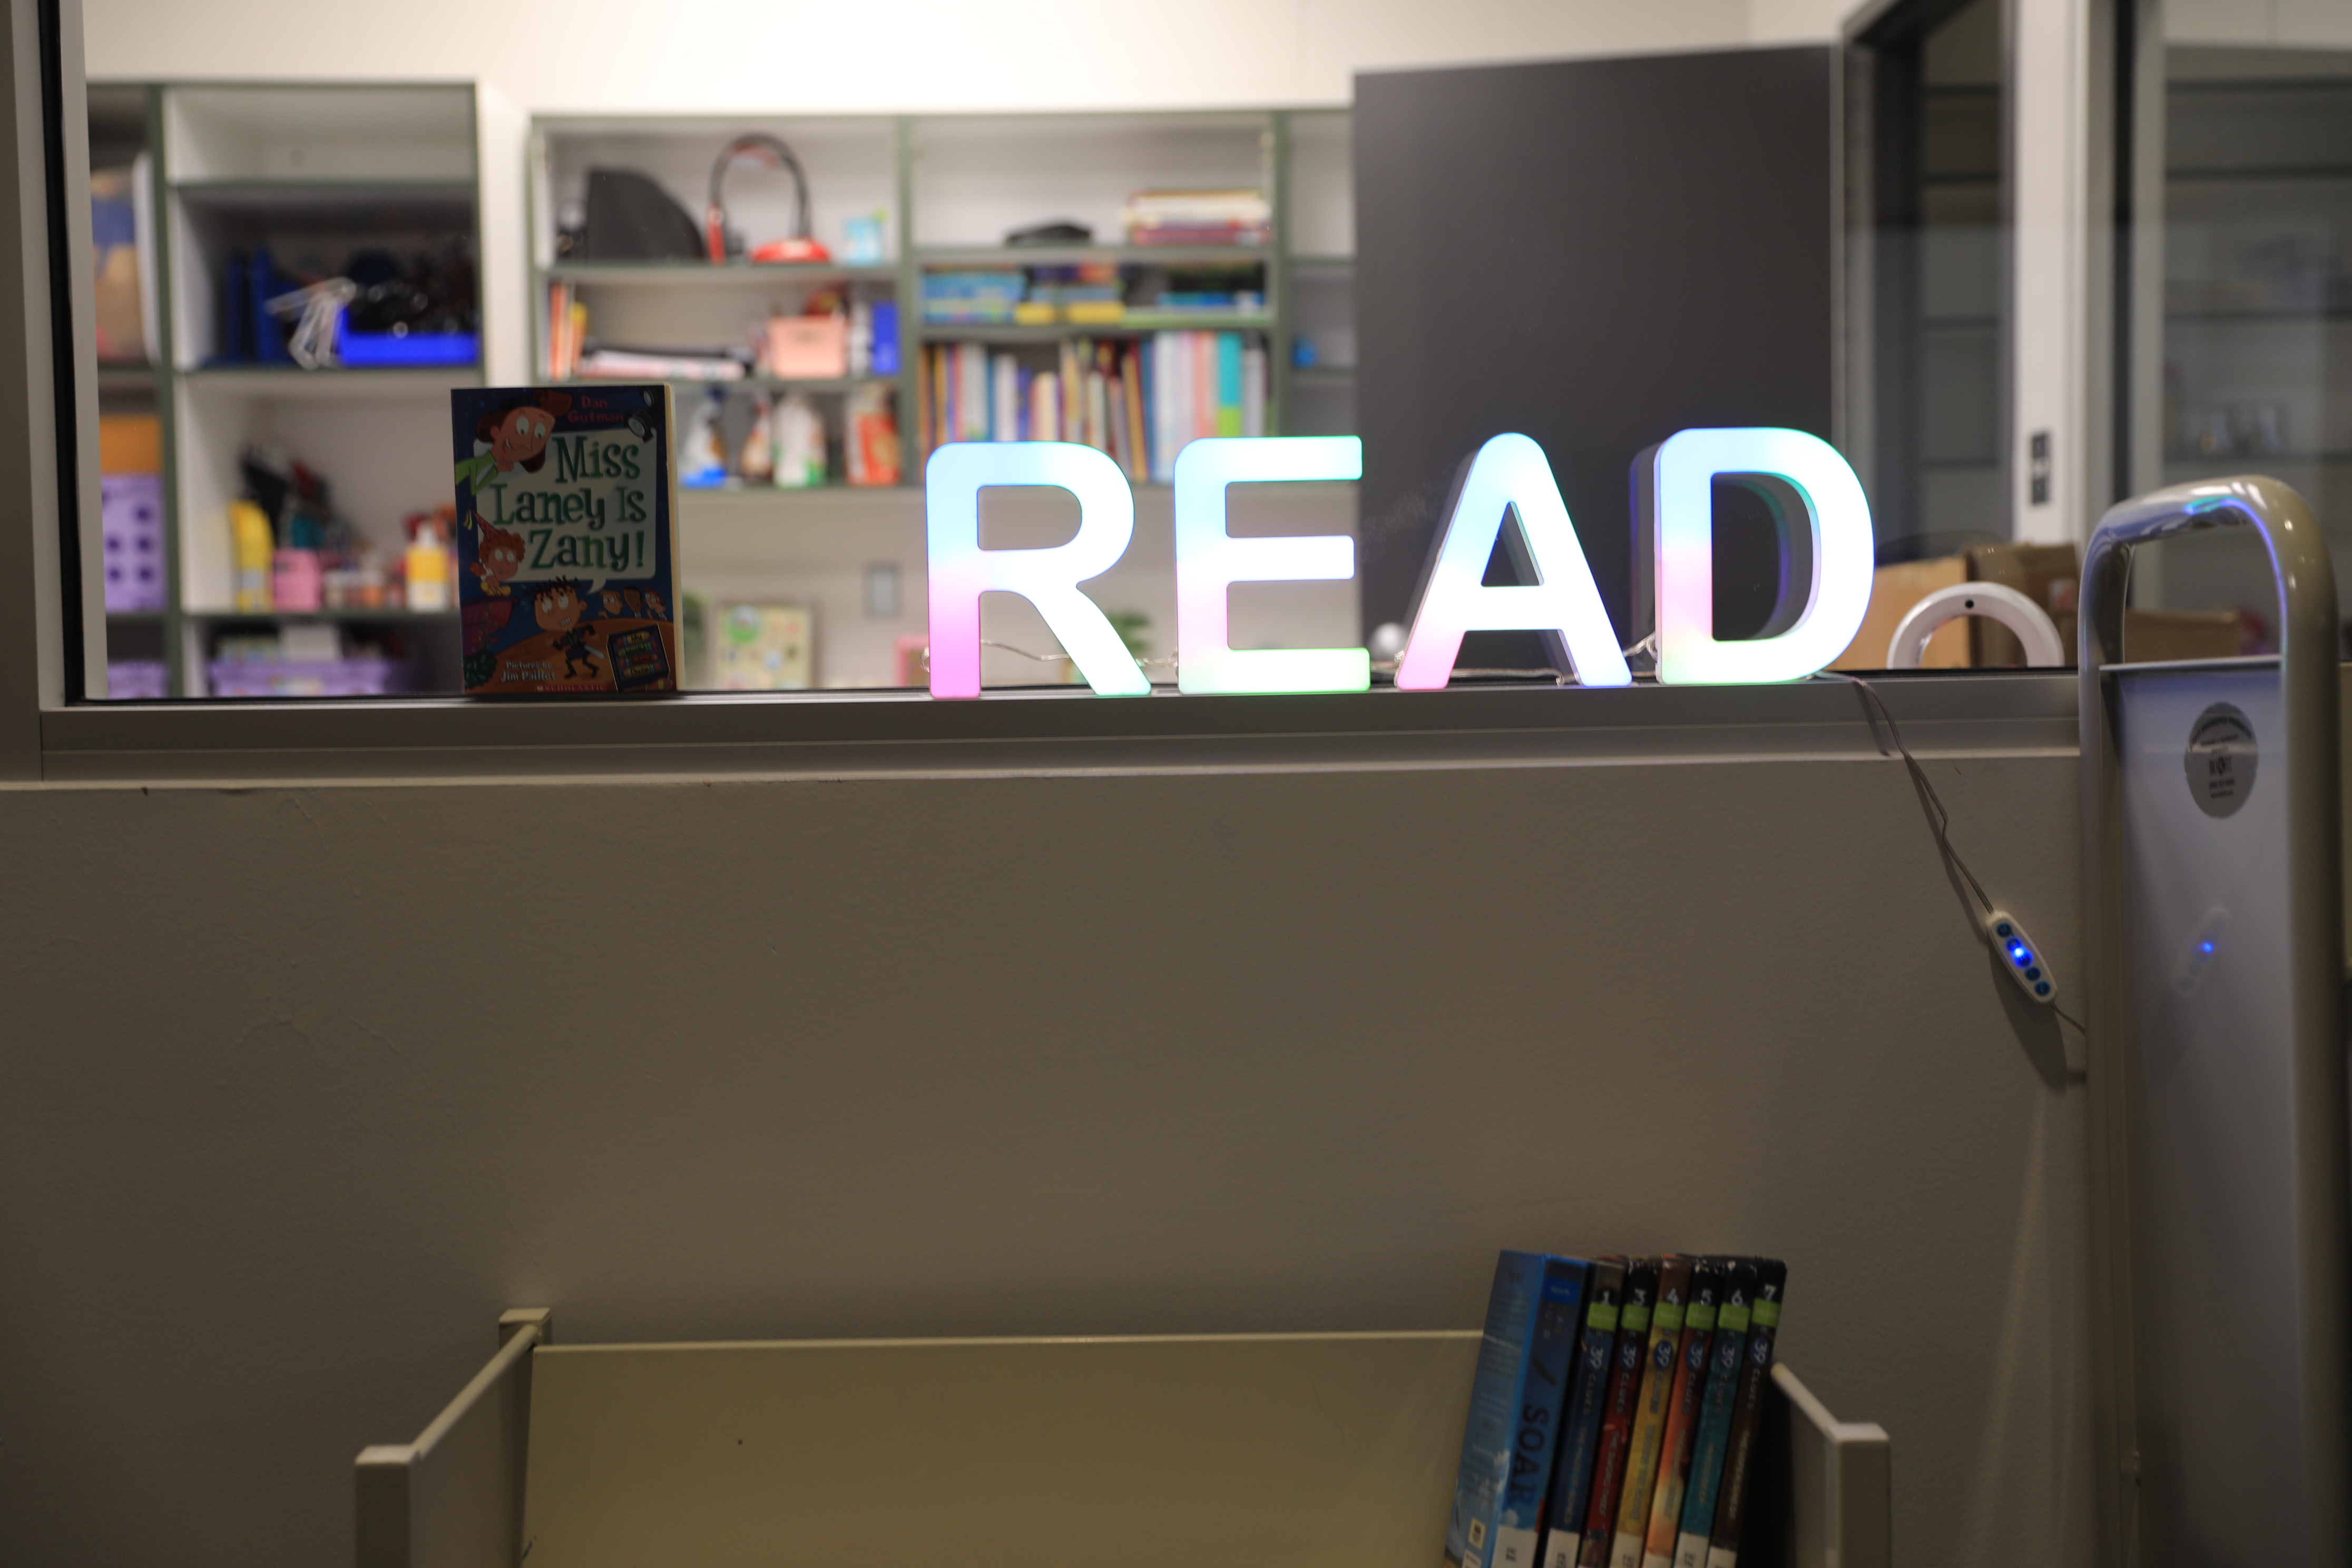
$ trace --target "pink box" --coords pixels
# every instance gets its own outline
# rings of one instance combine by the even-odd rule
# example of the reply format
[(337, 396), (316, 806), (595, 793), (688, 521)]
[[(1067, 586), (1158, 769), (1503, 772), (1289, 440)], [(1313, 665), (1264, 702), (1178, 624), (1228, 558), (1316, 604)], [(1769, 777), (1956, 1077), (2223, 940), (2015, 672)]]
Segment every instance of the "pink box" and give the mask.
[(847, 374), (847, 322), (839, 316), (771, 317), (767, 335), (767, 374), (777, 379), (819, 379), (842, 377)]
[(318, 552), (306, 549), (278, 549), (274, 552), (272, 583), (273, 606), (278, 611), (300, 613), (319, 611), (323, 605), (323, 570)]
[(131, 474), (101, 477), (101, 523), (105, 608), (111, 613), (163, 610), (165, 598), (161, 480), (159, 475)]

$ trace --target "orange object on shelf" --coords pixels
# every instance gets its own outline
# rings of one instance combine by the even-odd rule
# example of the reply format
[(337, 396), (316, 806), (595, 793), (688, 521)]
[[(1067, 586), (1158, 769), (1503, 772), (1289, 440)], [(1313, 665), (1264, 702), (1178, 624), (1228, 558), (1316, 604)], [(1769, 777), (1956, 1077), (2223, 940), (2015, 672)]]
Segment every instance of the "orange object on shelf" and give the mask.
[(152, 414), (101, 414), (99, 422), (100, 468), (103, 475), (161, 473), (162, 469), (160, 417)]

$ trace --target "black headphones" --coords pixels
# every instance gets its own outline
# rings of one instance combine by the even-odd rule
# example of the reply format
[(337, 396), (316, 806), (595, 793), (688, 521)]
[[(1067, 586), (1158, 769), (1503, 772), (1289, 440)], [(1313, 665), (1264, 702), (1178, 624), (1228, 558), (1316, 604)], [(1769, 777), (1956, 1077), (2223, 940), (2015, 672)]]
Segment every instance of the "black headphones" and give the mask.
[(794, 153), (780, 138), (762, 132), (751, 132), (737, 137), (723, 149), (712, 167), (705, 221), (706, 239), (709, 261), (721, 264), (729, 258), (731, 239), (739, 249), (741, 237), (730, 235), (722, 193), (726, 173), (740, 155), (749, 153), (761, 153), (767, 165), (790, 170), (795, 187), (794, 214), (791, 236), (793, 240), (806, 242), (810, 235), (808, 181)]

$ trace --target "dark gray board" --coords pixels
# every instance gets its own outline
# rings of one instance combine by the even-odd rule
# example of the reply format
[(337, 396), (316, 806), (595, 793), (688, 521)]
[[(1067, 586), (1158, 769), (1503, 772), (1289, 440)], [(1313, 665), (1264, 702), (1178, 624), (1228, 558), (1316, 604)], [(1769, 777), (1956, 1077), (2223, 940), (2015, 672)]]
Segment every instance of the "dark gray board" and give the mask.
[[(1364, 441), (1360, 569), (1366, 627), (1407, 618), (1458, 468), (1489, 436), (1521, 431), (1545, 447), (1612, 618), (1631, 641), (1629, 473), (1640, 451), (1685, 426), (1778, 426), (1832, 435), (1833, 248), (1832, 50), (1803, 47), (1367, 73), (1357, 77), (1353, 146), (1358, 244), (1359, 426)], [(1731, 636), (1760, 626), (1777, 590), (1778, 563), (1769, 514), (1732, 487), (1719, 486), (1718, 631)], [(1546, 662), (1533, 636), (1473, 634), (1463, 664)]]

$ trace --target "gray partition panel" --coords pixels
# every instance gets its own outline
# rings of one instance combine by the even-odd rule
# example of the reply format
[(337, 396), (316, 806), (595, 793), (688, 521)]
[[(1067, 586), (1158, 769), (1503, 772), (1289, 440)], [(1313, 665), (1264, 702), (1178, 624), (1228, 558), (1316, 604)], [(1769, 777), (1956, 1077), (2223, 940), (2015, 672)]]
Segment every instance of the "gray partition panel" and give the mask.
[[(1367, 626), (1405, 619), (1458, 467), (1491, 435), (1524, 432), (1545, 447), (1613, 619), (1629, 628), (1630, 471), (1639, 451), (1685, 426), (1778, 425), (1831, 437), (1832, 330), (1832, 50), (1805, 47), (1361, 74), (1357, 79), (1353, 137), (1358, 236), (1359, 425), (1364, 442), (1361, 580)], [(1778, 588), (1778, 545), (1763, 520), (1755, 584), (1722, 584), (1726, 601), (1755, 600), (1759, 623)], [(1509, 634), (1473, 634), (1464, 663), (1496, 658), (1476, 645)], [(1531, 637), (1517, 639), (1518, 663), (1542, 663)]]

